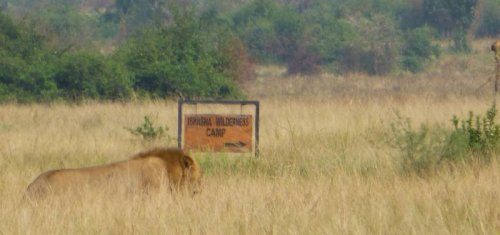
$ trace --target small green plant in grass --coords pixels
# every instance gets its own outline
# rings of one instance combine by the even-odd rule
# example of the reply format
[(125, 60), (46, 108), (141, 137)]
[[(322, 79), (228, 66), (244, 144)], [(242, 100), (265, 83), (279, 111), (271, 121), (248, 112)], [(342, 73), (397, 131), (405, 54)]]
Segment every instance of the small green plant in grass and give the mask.
[[(450, 135), (450, 142), (448, 151), (457, 152), (465, 152), (461, 149), (465, 149), (469, 156), (473, 156), (481, 158), (483, 160), (489, 160), (492, 155), (500, 150), (500, 125), (495, 123), (495, 119), (497, 112), (495, 102), (487, 111), (485, 116), (475, 115), (470, 111), (468, 119), (460, 120), (455, 115), (452, 120), (453, 126), (454, 128)], [(449, 159), (458, 157), (462, 154), (457, 154), (453, 155), (443, 156)]]
[(155, 127), (152, 120), (150, 116), (146, 115), (145, 117), (144, 115), (144, 122), (140, 125), (135, 128), (125, 128), (129, 131), (134, 135), (140, 137), (144, 140), (147, 141), (151, 141), (163, 138), (164, 137), (168, 137), (169, 141), (171, 139), (170, 136), (166, 136), (166, 132), (170, 129), (166, 126), (164, 127), (158, 126), (160, 127)]
[(426, 125), (422, 124), (418, 130), (414, 130), (411, 124), (411, 120), (408, 118), (403, 118), (398, 113), (396, 121), (391, 124), (391, 130), (393, 134), (393, 140), (392, 145), (398, 150), (401, 155), (400, 163), (402, 171), (405, 173), (415, 172), (418, 174), (425, 174), (431, 172), (435, 167), (440, 155), (442, 133), (438, 131), (433, 131)]
[(453, 130), (441, 128), (437, 126), (432, 129), (428, 126), (424, 124), (417, 130), (413, 129), (409, 118), (402, 118), (399, 114), (396, 121), (391, 124), (391, 129), (394, 136), (392, 144), (399, 152), (401, 156), (401, 167), (404, 172), (415, 172), (420, 175), (423, 173), (430, 173), (438, 168), (440, 164), (445, 162), (453, 164), (459, 163), (470, 164), (476, 162), (488, 163), (494, 155), (500, 151), (500, 125), (495, 123), (495, 118), (497, 114), (496, 104), (493, 104), (487, 111), (484, 117), (477, 115), (470, 111), (468, 118), (461, 120), (456, 116), (452, 117)]

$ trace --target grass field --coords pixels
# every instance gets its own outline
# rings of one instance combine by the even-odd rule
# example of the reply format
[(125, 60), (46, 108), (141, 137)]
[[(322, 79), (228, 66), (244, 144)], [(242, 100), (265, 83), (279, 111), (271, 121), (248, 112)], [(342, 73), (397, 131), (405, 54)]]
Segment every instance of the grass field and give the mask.
[[(80, 167), (121, 160), (148, 147), (160, 145), (175, 146), (175, 142), (164, 138), (152, 143), (143, 142), (127, 130), (141, 124), (145, 115), (151, 115), (155, 124), (169, 126), (168, 135), (176, 138), (177, 106), (176, 101), (161, 101), (118, 103), (50, 104), (23, 105), (3, 104), (0, 109), (0, 234), (500, 234), (500, 163), (497, 156), (487, 165), (454, 165), (424, 177), (401, 172), (399, 154), (391, 144), (393, 137), (389, 127), (398, 114), (410, 118), (415, 127), (421, 124), (451, 128), (451, 116), (465, 117), (469, 111), (482, 114), (492, 103), (491, 82), (484, 86), (492, 69), (477, 62), (477, 57), (487, 59), (486, 53), (478, 53), (475, 58), (460, 58), (447, 64), (445, 57), (427, 74), (415, 75), (401, 74), (386, 78), (368, 77), (361, 75), (340, 76), (322, 75), (311, 77), (285, 77), (279, 68), (260, 69), (257, 80), (245, 85), (250, 98), (261, 100), (261, 159), (236, 158), (228, 156), (196, 157), (204, 170), (203, 193), (194, 197), (175, 195), (165, 191), (152, 195), (117, 195), (104, 188), (99, 192), (91, 192), (77, 198), (65, 198), (33, 205), (22, 200), (24, 189), (41, 172), (55, 168)], [(469, 69), (452, 74), (453, 68), (461, 68), (466, 64)]]

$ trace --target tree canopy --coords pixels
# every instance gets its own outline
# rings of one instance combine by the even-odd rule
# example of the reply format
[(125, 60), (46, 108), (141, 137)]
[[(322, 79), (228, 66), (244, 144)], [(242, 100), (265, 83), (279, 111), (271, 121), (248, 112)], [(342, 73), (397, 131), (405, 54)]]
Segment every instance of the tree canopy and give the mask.
[(496, 11), (500, 0), (355, 0), (351, 1), (331, 0), (243, 0), (239, 1), (219, 0), (178, 1), (174, 0), (94, 0), (90, 1), (72, 0), (0, 0), (0, 102), (12, 101), (23, 102), (61, 100), (79, 101), (85, 99), (126, 99), (133, 97), (235, 98), (243, 96), (237, 85), (253, 76), (253, 64), (277, 64), (286, 66), (290, 74), (319, 72), (346, 73), (359, 72), (376, 75), (388, 74), (398, 71), (420, 72), (444, 50), (435, 41), (441, 38), (452, 38), (454, 52), (465, 53), (470, 52), (469, 39), (474, 36), (494, 36), (499, 34), (500, 11)]

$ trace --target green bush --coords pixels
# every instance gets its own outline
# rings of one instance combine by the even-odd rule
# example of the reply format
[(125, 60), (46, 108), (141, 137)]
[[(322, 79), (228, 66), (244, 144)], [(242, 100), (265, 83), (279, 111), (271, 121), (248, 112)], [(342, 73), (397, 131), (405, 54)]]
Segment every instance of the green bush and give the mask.
[(74, 102), (79, 102), (86, 99), (107, 100), (120, 100), (130, 98), (134, 90), (140, 95), (156, 97), (210, 98), (218, 99), (242, 97), (241, 93), (237, 87), (236, 81), (249, 78), (251, 65), (239, 40), (230, 31), (229, 23), (211, 22), (197, 18), (192, 12), (175, 12), (175, 23), (167, 27), (156, 25), (123, 45), (115, 56), (106, 56), (90, 51), (84, 52), (76, 51), (70, 46), (60, 50), (45, 46), (44, 40), (33, 31), (14, 25), (9, 17), (0, 14), (0, 82), (0, 102), (36, 102), (62, 99)]
[(425, 66), (434, 58), (438, 57), (440, 53), (439, 46), (433, 43), (434, 38), (432, 29), (428, 27), (424, 26), (407, 31), (404, 35), (404, 42), (402, 56), (402, 60), (403, 68), (415, 73), (424, 70)]
[(97, 19), (90, 14), (83, 13), (77, 8), (78, 4), (67, 1), (51, 0), (39, 0), (23, 6), (26, 13), (29, 17), (25, 18), (26, 23), (31, 30), (44, 37), (47, 46), (54, 50), (62, 50), (69, 47), (81, 47), (90, 48), (92, 45), (97, 26)]
[(31, 64), (17, 57), (10, 57), (6, 56), (1, 58), (0, 59), (0, 102), (18, 102), (22, 103), (46, 101), (50, 101), (57, 98), (57, 88), (51, 77), (51, 74), (53, 66), (42, 61), (31, 61)]
[[(126, 0), (107, 5), (107, 9), (82, 13), (78, 1), (63, 2), (52, 0), (10, 2), (5, 12), (15, 14), (24, 10), (27, 18), (17, 25), (2, 10), (0, 17), (0, 102), (41, 102), (61, 99), (76, 101), (87, 99), (112, 100), (128, 98), (134, 93), (144, 97), (167, 97), (229, 99), (243, 96), (236, 83), (251, 79), (254, 73), (252, 61), (286, 65), (289, 73), (314, 73), (320, 71), (343, 73), (360, 72), (376, 75), (384, 75), (401, 69), (416, 72), (422, 71), (433, 58), (439, 56), (439, 48), (434, 42), (434, 33), (426, 24), (434, 28), (444, 37), (453, 36), (453, 51), (466, 52), (471, 48), (466, 37), (477, 7), (477, 0), (439, 0), (435, 1), (373, 0), (342, 1), (338, 0), (291, 1), (254, 0), (235, 4), (224, 1), (177, 4), (167, 1), (142, 2)], [(496, 31), (498, 0), (486, 0), (478, 34), (494, 35)], [(93, 49), (96, 44), (107, 50), (113, 39), (119, 46), (114, 55), (102, 55)]]
[(483, 7), (483, 11), (480, 24), (476, 33), (476, 35), (484, 37), (495, 37), (500, 35), (500, 0), (485, 0)]
[(471, 51), (471, 48), (467, 33), (476, 17), (476, 9), (478, 6), (480, 0), (425, 0), (423, 3), (423, 11), (426, 22), (435, 28), (444, 36), (451, 36), (453, 40), (452, 50), (456, 52), (463, 52), (467, 53)]
[(251, 56), (262, 63), (271, 63), (282, 62), (279, 57), (279, 43), (280, 41), (278, 33), (276, 30), (274, 19), (280, 9), (278, 4), (273, 1), (263, 0), (255, 0), (248, 4), (244, 5), (232, 15), (233, 29), (243, 41), (248, 49)]
[[(151, 117), (146, 115), (145, 117), (144, 115), (144, 122), (140, 125), (135, 128), (131, 129), (132, 128), (125, 128), (134, 135), (140, 137), (144, 140), (147, 141), (151, 141), (159, 139), (164, 137), (169, 129), (167, 126), (163, 127), (155, 127), (151, 118)], [(170, 141), (170, 136), (168, 136)]]
[(428, 23), (437, 29), (440, 33), (447, 34), (455, 32), (457, 30), (466, 30), (471, 24), (474, 21), (476, 8), (479, 0), (424, 0), (422, 4), (423, 5), (422, 9), (427, 23)]
[(419, 130), (414, 130), (411, 125), (409, 117), (405, 119), (400, 116), (391, 125), (393, 136), (392, 146), (398, 150), (402, 172), (407, 173), (415, 173), (423, 175), (435, 172), (443, 163), (454, 164), (463, 164), (488, 163), (500, 150), (500, 124), (496, 124), (495, 120), (497, 113), (496, 105), (494, 103), (487, 111), (484, 117), (470, 113), (467, 119), (461, 120), (455, 116), (452, 118), (453, 130), (444, 129), (437, 126), (433, 128), (423, 124)]
[[(487, 111), (483, 118), (479, 115), (475, 115), (471, 111), (468, 118), (464, 120), (459, 120), (455, 115), (452, 120), (454, 129), (451, 134), (450, 149), (454, 152), (465, 149), (471, 156), (475, 156), (484, 160), (489, 161), (492, 155), (496, 153), (500, 150), (500, 125), (495, 123), (495, 119), (497, 112), (496, 106), (494, 103)], [(459, 155), (453, 155), (450, 154), (443, 157), (451, 159), (461, 156)]]
[(350, 46), (355, 35), (353, 28), (347, 21), (343, 20), (341, 15), (335, 14), (338, 9), (335, 5), (327, 2), (319, 2), (306, 9), (301, 13), (303, 17), (302, 31), (302, 35), (298, 35), (296, 48), (287, 62), (289, 73), (306, 73), (315, 72), (322, 69), (330, 70), (334, 72), (339, 72), (339, 70), (332, 69), (334, 64), (338, 64), (344, 58), (342, 54), (345, 48)]
[(62, 57), (60, 66), (57, 69), (53, 77), (61, 96), (68, 100), (77, 102), (86, 99), (117, 100), (129, 98), (132, 93), (132, 84), (130, 76), (127, 72), (121, 65), (114, 62), (99, 55), (88, 53), (72, 53)]
[(373, 75), (380, 75), (389, 73), (397, 69), (400, 64), (401, 52), (403, 41), (401, 37), (401, 31), (397, 28), (395, 19), (391, 15), (378, 14), (374, 14), (367, 17), (358, 17), (350, 23), (353, 28), (354, 33), (347, 44), (341, 48), (337, 62), (339, 71), (345, 73), (358, 71), (367, 73)]
[(205, 24), (190, 11), (180, 11), (175, 14), (175, 23), (167, 27), (158, 26), (149, 29), (131, 40), (121, 48), (117, 56), (122, 59), (133, 75), (135, 89), (141, 94), (159, 97), (210, 98), (216, 99), (241, 97), (241, 93), (235, 83), (236, 77), (233, 77), (232, 64), (239, 59), (235, 54), (230, 53), (226, 48), (233, 45), (223, 43), (230, 41), (230, 36), (224, 28), (213, 27)]
[(443, 148), (442, 132), (431, 131), (430, 127), (426, 125), (422, 125), (419, 130), (414, 130), (412, 126), (409, 118), (402, 118), (400, 115), (391, 125), (391, 129), (393, 134), (393, 139), (392, 146), (398, 150), (401, 158), (399, 163), (402, 171), (405, 174), (412, 173), (416, 173), (420, 175), (425, 175), (433, 172), (436, 168), (436, 166), (440, 159), (440, 154)]
[(54, 56), (45, 49), (41, 38), (33, 32), (18, 26), (14, 25), (10, 18), (0, 13), (0, 102), (22, 102), (45, 101), (53, 100), (57, 94), (55, 85), (51, 77), (55, 63), (54, 62)]
[(409, 70), (415, 72), (423, 70), (430, 60), (439, 55), (438, 47), (433, 42), (434, 36), (432, 30), (428, 27), (409, 29), (407, 33), (403, 33), (399, 19), (404, 11), (410, 8), (410, 4), (403, 1), (379, 1), (361, 0), (353, 2), (331, 1), (315, 1), (307, 4), (293, 3), (280, 3), (263, 0), (254, 0), (238, 9), (232, 16), (233, 28), (243, 40), (251, 55), (261, 63), (277, 63), (287, 65), (289, 73), (312, 73), (323, 70), (341, 73), (362, 72), (374, 75), (383, 75), (399, 69)]

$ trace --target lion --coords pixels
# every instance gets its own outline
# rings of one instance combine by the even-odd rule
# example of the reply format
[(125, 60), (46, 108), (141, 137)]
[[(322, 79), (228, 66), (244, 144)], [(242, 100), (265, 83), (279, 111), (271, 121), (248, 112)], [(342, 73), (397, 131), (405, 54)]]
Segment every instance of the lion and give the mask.
[(500, 40), (498, 40), (494, 42), (491, 46), (491, 50), (495, 52), (500, 52), (496, 50), (500, 50)]
[(82, 168), (50, 170), (38, 176), (27, 188), (26, 192), (28, 197), (33, 198), (38, 198), (43, 197), (49, 194), (54, 195), (60, 195), (69, 192), (80, 192), (84, 189), (102, 190), (110, 188), (131, 191), (138, 191), (147, 192), (160, 189), (163, 185), (167, 187), (172, 191), (178, 191), (184, 189), (195, 194), (200, 191), (202, 173), (201, 169), (195, 160), (179, 149), (155, 148), (136, 154), (128, 160), (108, 164)]

